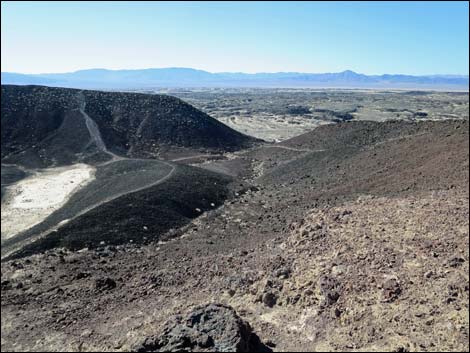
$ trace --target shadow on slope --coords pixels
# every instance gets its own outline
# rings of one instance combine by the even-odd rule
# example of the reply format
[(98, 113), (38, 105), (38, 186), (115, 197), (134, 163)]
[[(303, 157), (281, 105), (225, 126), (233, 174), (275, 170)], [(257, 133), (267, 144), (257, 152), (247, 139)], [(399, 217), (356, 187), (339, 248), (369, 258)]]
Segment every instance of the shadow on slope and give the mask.
[(1, 200), (2, 198), (2, 201), (6, 191), (6, 187), (19, 181), (27, 177), (28, 175), (29, 174), (16, 166), (12, 165), (3, 165), (2, 163), (1, 170)]
[[(105, 170), (99, 171), (96, 180), (72, 197), (64, 207), (53, 214), (41, 224), (20, 235), (6, 241), (2, 245), (2, 252), (17, 250), (10, 258), (23, 257), (57, 247), (65, 247), (69, 249), (76, 250), (86, 247), (95, 247), (104, 242), (109, 245), (117, 245), (131, 242), (139, 244), (159, 240), (163, 234), (170, 231), (169, 237), (174, 231), (207, 210), (217, 207), (233, 195), (231, 178), (218, 174), (187, 166), (175, 166), (174, 172), (166, 165), (162, 168), (161, 162), (149, 161), (121, 161), (106, 166)], [(149, 183), (147, 179), (156, 180), (172, 172), (171, 177), (158, 184), (125, 194), (121, 191), (132, 185)], [(36, 239), (38, 235), (64, 219), (80, 214), (84, 210), (88, 211), (74, 218), (30, 244), (30, 239)], [(99, 206), (89, 209), (93, 203), (99, 203)], [(112, 194), (118, 194), (118, 198), (110, 199)], [(121, 176), (113, 176), (120, 171)], [(140, 162), (140, 169), (135, 170)], [(156, 167), (159, 174), (155, 176)], [(106, 178), (111, 174), (112, 178)], [(102, 203), (104, 199), (108, 202)]]

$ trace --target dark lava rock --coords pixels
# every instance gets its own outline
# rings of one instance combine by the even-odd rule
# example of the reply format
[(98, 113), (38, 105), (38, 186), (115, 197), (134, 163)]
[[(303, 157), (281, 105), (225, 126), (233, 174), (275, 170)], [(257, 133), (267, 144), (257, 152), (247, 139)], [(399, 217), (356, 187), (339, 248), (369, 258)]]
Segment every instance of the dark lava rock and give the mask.
[(267, 342), (266, 340), (266, 345), (270, 347), (275, 348), (277, 346), (276, 343), (272, 342), (274, 341), (269, 340)]
[(292, 107), (287, 107), (286, 112), (287, 114), (292, 115), (301, 115), (310, 114), (311, 112), (309, 108), (304, 106), (290, 106)]
[(321, 292), (324, 297), (324, 305), (328, 306), (333, 304), (339, 299), (340, 295), (340, 288), (341, 286), (338, 280), (334, 277), (325, 275), (321, 277), (319, 283)]
[(133, 349), (137, 352), (194, 352), (198, 351), (203, 352), (271, 352), (270, 348), (261, 343), (260, 339), (252, 330), (249, 324), (240, 318), (232, 307), (219, 304), (209, 304), (209, 305), (198, 307), (185, 318), (178, 316), (173, 317), (170, 321), (166, 323), (161, 335), (148, 337), (140, 344)]
[(116, 288), (116, 283), (113, 279), (109, 278), (99, 278), (95, 280), (95, 288), (98, 290), (110, 290)]
[(448, 261), (448, 265), (451, 267), (459, 267), (465, 260), (463, 258), (459, 257), (453, 257)]
[(289, 278), (291, 271), (292, 270), (288, 267), (282, 267), (274, 271), (273, 275), (281, 279), (285, 279)]
[(8, 290), (12, 289), (12, 285), (10, 281), (8, 280), (3, 280), (1, 283), (1, 290)]
[(419, 118), (423, 118), (428, 116), (428, 113), (424, 112), (420, 112), (420, 111), (418, 112), (414, 112), (414, 116)]
[(11, 268), (12, 267), (16, 269), (22, 269), (25, 267), (20, 263), (16, 262), (12, 262), (11, 264)]
[(396, 300), (401, 293), (402, 292), (400, 284), (396, 279), (389, 279), (382, 285), (383, 289), (383, 293), (384, 301), (388, 302), (392, 302)]
[(277, 297), (271, 292), (266, 292), (268, 293), (264, 293), (262, 297), (262, 301), (265, 305), (269, 307), (273, 307), (276, 303), (277, 301)]
[(76, 280), (78, 280), (92, 276), (89, 274), (91, 273), (84, 272), (80, 272), (78, 273), (74, 276), (75, 281)]

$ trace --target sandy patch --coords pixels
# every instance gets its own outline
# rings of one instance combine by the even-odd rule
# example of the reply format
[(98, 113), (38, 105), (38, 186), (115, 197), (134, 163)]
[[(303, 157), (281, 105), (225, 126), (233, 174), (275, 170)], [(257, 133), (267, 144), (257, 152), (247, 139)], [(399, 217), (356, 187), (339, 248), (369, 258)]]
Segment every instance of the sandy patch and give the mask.
[(272, 114), (256, 114), (258, 115), (246, 116), (241, 116), (215, 117), (221, 122), (238, 131), (251, 136), (272, 142), (279, 142), (302, 134), (311, 131), (321, 125), (328, 123), (328, 122), (300, 116), (280, 116)]
[(52, 213), (64, 205), (71, 195), (94, 179), (95, 168), (85, 164), (74, 164), (76, 165), (66, 167), (45, 169), (37, 172), (33, 175), (14, 184), (8, 187), (6, 196), (1, 208), (1, 239), (7, 239), (41, 222)]

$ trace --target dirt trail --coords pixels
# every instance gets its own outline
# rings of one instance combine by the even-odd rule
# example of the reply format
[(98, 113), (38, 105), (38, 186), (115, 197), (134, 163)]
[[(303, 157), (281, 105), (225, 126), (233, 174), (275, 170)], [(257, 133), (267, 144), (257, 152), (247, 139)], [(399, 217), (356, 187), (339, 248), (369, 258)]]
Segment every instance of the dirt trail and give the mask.
[[(99, 150), (111, 156), (112, 159), (97, 165), (101, 167), (113, 163), (126, 160), (141, 161), (152, 161), (148, 159), (130, 158), (119, 156), (108, 150), (101, 136), (98, 125), (96, 123), (85, 111), (86, 103), (84, 95), (80, 92), (78, 96), (79, 105), (78, 109), (85, 119), (86, 125), (90, 134), (91, 142), (97, 146)], [(158, 162), (162, 163), (171, 168), (168, 174), (161, 178), (143, 186), (137, 187), (128, 191), (115, 194), (95, 204), (90, 205), (90, 206), (78, 213), (74, 217), (61, 221), (40, 234), (36, 238), (43, 236), (86, 213), (93, 209), (127, 194), (134, 193), (159, 184), (170, 178), (176, 170), (175, 166), (166, 161), (158, 160)], [(11, 251), (7, 253), (3, 253), (2, 258), (9, 255)], [(68, 199), (72, 195), (66, 195), (64, 200)], [(37, 224), (42, 220), (36, 221), (32, 225)], [(48, 216), (53, 208), (49, 208)], [(20, 230), (15, 228), (17, 235)], [(30, 224), (26, 229), (31, 228)], [(2, 222), (4, 217), (2, 212)], [(77, 188), (73, 190), (76, 192)], [(10, 238), (13, 235), (9, 235)]]
[(299, 149), (291, 147), (279, 145), (269, 145), (265, 146), (261, 146), (264, 148), (277, 148), (294, 151), (301, 152), (320, 152), (325, 150), (319, 150), (303, 149)]
[(201, 155), (196, 155), (184, 157), (176, 158), (171, 160), (172, 162), (176, 162), (190, 159), (194, 159), (208, 157), (219, 157), (218, 155), (208, 154), (199, 154)]
[(103, 152), (111, 156), (112, 158), (111, 162), (124, 159), (123, 157), (119, 156), (108, 150), (103, 140), (97, 124), (85, 111), (86, 105), (86, 100), (82, 92), (80, 92), (77, 97), (78, 97), (79, 107), (78, 109), (85, 119), (86, 125), (91, 137), (91, 142), (94, 142), (98, 149)]
[[(175, 171), (176, 167), (164, 161), (158, 161), (170, 167), (171, 169), (167, 175), (151, 183), (125, 192), (119, 193), (107, 198), (102, 201), (92, 205), (80, 212), (72, 218), (68, 219), (67, 222), (68, 222), (80, 216), (101, 205), (114, 200), (125, 195), (143, 190), (157, 185), (165, 181), (171, 177)], [(62, 223), (62, 225), (66, 223)]]
[[(91, 205), (83, 210), (79, 212), (74, 216), (70, 218), (60, 221), (34, 237), (34, 241), (54, 231), (73, 220), (98, 207), (104, 204), (112, 201), (116, 199), (125, 195), (133, 193), (152, 187), (164, 182), (170, 178), (176, 170), (176, 166), (164, 161), (158, 161), (164, 164), (171, 168), (169, 172), (163, 177), (148, 184), (123, 192), (115, 194), (101, 201)], [(1, 258), (3, 259), (7, 257), (18, 249), (17, 245), (7, 249), (3, 244), (3, 246)], [(128, 158), (123, 158), (124, 161)], [(140, 160), (138, 159), (132, 159), (135, 160)], [(66, 198), (68, 199), (71, 195)], [(37, 224), (38, 222), (34, 223)]]

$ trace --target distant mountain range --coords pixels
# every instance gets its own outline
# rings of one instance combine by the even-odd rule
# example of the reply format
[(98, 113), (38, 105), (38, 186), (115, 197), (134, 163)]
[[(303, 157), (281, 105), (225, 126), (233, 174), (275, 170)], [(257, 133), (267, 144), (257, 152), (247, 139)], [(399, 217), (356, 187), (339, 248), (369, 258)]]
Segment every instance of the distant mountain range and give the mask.
[(1, 72), (1, 84), (38, 85), (78, 88), (109, 89), (127, 89), (173, 87), (240, 87), (331, 88), (367, 88), (465, 90), (469, 90), (469, 75), (436, 75), (418, 76), (394, 74), (374, 75), (361, 74), (348, 70), (337, 73), (303, 73), (295, 72), (261, 73), (250, 74), (246, 73), (214, 73), (188, 68), (152, 68), (148, 69), (128, 70), (118, 70), (96, 69), (82, 70), (69, 73), (27, 74)]

